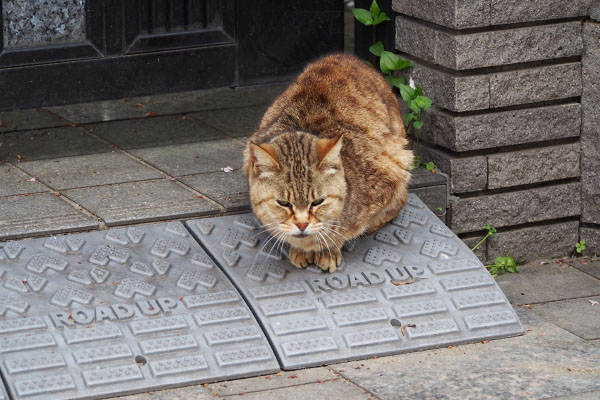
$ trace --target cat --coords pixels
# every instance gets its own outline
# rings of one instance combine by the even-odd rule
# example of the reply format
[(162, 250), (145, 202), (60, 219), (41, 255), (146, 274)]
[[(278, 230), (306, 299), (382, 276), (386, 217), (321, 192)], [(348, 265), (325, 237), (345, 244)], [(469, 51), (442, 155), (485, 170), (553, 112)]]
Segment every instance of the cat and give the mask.
[(294, 82), (277, 98), (264, 115), (257, 130), (250, 138), (244, 154), (244, 169), (249, 181), (250, 202), (254, 213), (264, 227), (280, 241), (290, 243), (289, 258), (294, 266), (301, 268), (314, 264), (329, 272), (335, 271), (342, 261), (341, 249), (344, 242), (375, 231), (392, 219), (404, 205), (407, 199), (413, 155), (407, 148), (406, 132), (397, 99), (383, 76), (354, 56), (343, 54), (332, 54), (309, 64)]

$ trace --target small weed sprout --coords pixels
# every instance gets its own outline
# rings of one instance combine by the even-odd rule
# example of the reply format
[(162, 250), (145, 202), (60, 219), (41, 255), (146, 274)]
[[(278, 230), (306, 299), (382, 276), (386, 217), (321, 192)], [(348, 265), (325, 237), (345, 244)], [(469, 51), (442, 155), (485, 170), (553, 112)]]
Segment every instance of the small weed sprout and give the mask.
[[(377, 40), (376, 33), (376, 25), (391, 20), (385, 12), (381, 11), (377, 1), (373, 0), (369, 10), (358, 8), (351, 9), (355, 18), (364, 25), (373, 27), (373, 45), (368, 48), (373, 57), (373, 63), (367, 63), (373, 67), (377, 62), (377, 57), (379, 57), (379, 68), (384, 75), (387, 82), (393, 87), (397, 87), (402, 98), (406, 103), (410, 111), (403, 116), (404, 122), (407, 128), (412, 123), (415, 130), (416, 148), (416, 153), (419, 154), (419, 141), (418, 130), (422, 128), (421, 112), (431, 109), (432, 103), (431, 99), (422, 95), (422, 86), (412, 87), (406, 84), (403, 77), (394, 75), (395, 72), (403, 70), (412, 66), (411, 62), (403, 59), (399, 56), (390, 51), (386, 51), (382, 42)], [(421, 165), (431, 172), (435, 172), (436, 168), (433, 162), (425, 163), (418, 155), (413, 163), (413, 169)]]
[(496, 257), (494, 260), (494, 264), (487, 265), (486, 267), (492, 276), (496, 279), (498, 275), (504, 274), (506, 272), (515, 273), (519, 272), (517, 268), (516, 262), (512, 256), (509, 255), (505, 257)]
[(487, 232), (483, 239), (482, 239), (470, 250), (473, 251), (474, 251), (482, 244), (491, 236), (495, 234), (497, 232), (496, 228), (493, 227), (488, 223), (485, 228)]
[(576, 254), (581, 254), (586, 248), (586, 241), (584, 240), (580, 240), (579, 242), (575, 243), (575, 251), (578, 253)]

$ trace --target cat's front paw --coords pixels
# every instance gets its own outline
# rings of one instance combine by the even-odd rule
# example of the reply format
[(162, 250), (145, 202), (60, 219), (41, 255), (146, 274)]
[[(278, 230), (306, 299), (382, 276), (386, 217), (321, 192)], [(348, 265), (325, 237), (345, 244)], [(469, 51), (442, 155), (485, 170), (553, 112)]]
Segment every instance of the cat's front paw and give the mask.
[(341, 264), (342, 260), (342, 256), (340, 252), (336, 250), (326, 251), (315, 254), (314, 263), (322, 269), (331, 273), (335, 271), (337, 267)]
[(306, 251), (297, 248), (291, 247), (289, 251), (289, 258), (292, 264), (298, 268), (303, 268), (312, 263), (313, 261), (313, 251)]

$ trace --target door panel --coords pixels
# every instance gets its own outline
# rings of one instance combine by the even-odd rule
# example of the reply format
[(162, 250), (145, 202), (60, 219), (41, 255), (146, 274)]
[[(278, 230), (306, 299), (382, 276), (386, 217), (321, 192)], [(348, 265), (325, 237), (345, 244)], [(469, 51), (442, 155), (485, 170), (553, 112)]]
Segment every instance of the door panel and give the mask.
[(177, 1), (161, 0), (127, 0), (124, 15), (126, 30), (126, 54), (169, 49), (212, 45), (219, 44), (230, 44), (235, 42), (235, 9), (233, 1), (203, 0), (181, 0)]

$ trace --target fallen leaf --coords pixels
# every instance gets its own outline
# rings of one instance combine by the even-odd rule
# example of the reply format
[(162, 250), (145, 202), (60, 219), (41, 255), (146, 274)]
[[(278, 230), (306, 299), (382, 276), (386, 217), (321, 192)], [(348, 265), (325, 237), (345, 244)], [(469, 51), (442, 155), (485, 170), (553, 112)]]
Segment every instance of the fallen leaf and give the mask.
[(6, 125), (0, 122), (0, 128), (6, 127)]
[(145, 107), (140, 103), (136, 103), (136, 107), (143, 108), (141, 107)]
[(147, 117), (155, 117), (156, 115), (156, 113), (154, 112), (149, 112), (144, 115)]
[(266, 376), (265, 379), (270, 380), (272, 380), (272, 377), (270, 376)]
[(187, 116), (182, 116), (182, 120), (187, 120), (190, 118)]
[(532, 309), (531, 305), (529, 304), (524, 304), (523, 307), (530, 309)]
[(415, 278), (402, 282), (397, 281), (393, 280), (391, 282), (392, 284), (398, 286), (411, 284), (417, 281), (417, 279)]
[(197, 195), (196, 198), (202, 199), (206, 199), (206, 197), (202, 195)]
[(17, 156), (18, 160), (23, 160), (24, 157), (19, 153), (17, 153)]
[(36, 180), (36, 178), (34, 177), (32, 177), (26, 181), (31, 182), (35, 182)]
[(597, 301), (592, 300), (588, 300), (591, 305), (594, 306), (599, 304), (599, 302)]
[(405, 333), (406, 328), (416, 328), (416, 325), (414, 324), (408, 324), (401, 327), (401, 332), (402, 336), (405, 336), (406, 332)]
[(287, 377), (290, 379), (296, 379), (299, 377), (296, 375), (291, 375)]
[(485, 344), (486, 344), (490, 342), (490, 340), (484, 340), (480, 343)]
[(24, 194), (25, 197), (31, 196), (31, 194), (29, 193)]

